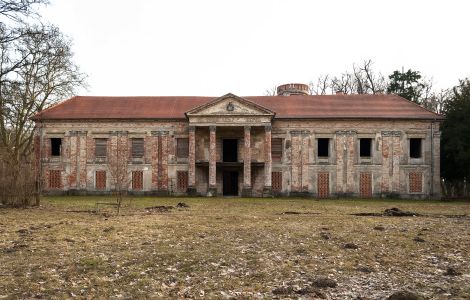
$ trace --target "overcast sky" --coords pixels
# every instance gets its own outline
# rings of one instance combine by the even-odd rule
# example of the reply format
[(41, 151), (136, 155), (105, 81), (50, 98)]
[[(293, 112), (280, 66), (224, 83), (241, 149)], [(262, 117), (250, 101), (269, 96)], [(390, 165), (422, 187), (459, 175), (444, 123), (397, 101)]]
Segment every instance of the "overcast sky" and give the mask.
[(433, 77), (437, 87), (444, 88), (457, 84), (458, 80), (470, 76), (470, 0), (425, 1), (397, 0), (390, 1), (364, 0), (280, 1), (242, 0), (230, 1), (174, 0), (170, 1), (144, 0), (52, 0), (49, 6), (41, 10), (42, 17), (60, 27), (65, 34), (72, 38), (76, 62), (88, 76), (89, 89), (79, 91), (83, 95), (181, 95), (218, 96), (230, 92), (240, 95), (263, 95), (265, 90), (280, 84), (293, 82), (308, 83), (322, 74), (338, 74), (352, 68), (352, 64), (371, 58), (375, 63), (373, 69), (387, 75), (400, 68), (417, 70), (427, 77)]

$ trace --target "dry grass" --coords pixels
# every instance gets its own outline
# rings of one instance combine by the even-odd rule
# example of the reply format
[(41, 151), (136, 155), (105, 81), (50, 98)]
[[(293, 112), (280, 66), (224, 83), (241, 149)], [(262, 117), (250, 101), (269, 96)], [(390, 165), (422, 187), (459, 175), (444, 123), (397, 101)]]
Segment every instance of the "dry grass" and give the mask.
[[(414, 290), (427, 297), (442, 299), (470, 298), (470, 272), (469, 268), (470, 236), (470, 203), (378, 200), (370, 201), (347, 200), (266, 199), (136, 198), (126, 203), (121, 216), (107, 215), (113, 211), (105, 207), (99, 215), (85, 211), (94, 209), (96, 201), (110, 200), (98, 197), (52, 197), (44, 199), (42, 207), (31, 209), (0, 209), (0, 298), (66, 298), (70, 297), (97, 298), (231, 298), (304, 298), (325, 297), (335, 299), (355, 299), (359, 296), (377, 300), (403, 288)], [(349, 214), (363, 212), (379, 212), (392, 207), (424, 214), (418, 217), (362, 217)], [(175, 205), (184, 201), (190, 208), (172, 210), (166, 213), (148, 212), (143, 207), (158, 205)], [(316, 288), (311, 283), (319, 276), (325, 276), (335, 280), (338, 285), (334, 288)], [(456, 276), (443, 275), (450, 265), (461, 274)], [(359, 249), (345, 249), (345, 243), (354, 243)], [(288, 211), (303, 214), (282, 214)], [(425, 242), (415, 241), (417, 236)]]

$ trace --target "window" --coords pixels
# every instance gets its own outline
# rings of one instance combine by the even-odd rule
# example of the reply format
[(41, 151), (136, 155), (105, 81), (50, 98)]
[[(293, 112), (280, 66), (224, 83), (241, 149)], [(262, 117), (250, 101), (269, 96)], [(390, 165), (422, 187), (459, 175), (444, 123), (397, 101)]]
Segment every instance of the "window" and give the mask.
[(132, 189), (135, 190), (142, 190), (143, 188), (143, 171), (132, 171)]
[(177, 158), (188, 158), (189, 152), (189, 139), (187, 138), (178, 138), (176, 139), (177, 143), (177, 154), (176, 152)]
[(409, 142), (410, 146), (409, 152), (410, 156), (410, 158), (421, 158), (422, 152), (422, 139), (420, 138), (410, 138)]
[(96, 189), (103, 190), (106, 188), (106, 171), (102, 171), (102, 170), (100, 171), (96, 171), (96, 175), (95, 182)]
[(132, 158), (142, 158), (144, 155), (144, 139), (142, 138), (133, 138), (132, 141)]
[(319, 138), (317, 141), (317, 149), (318, 157), (329, 157), (329, 138)]
[(280, 162), (282, 159), (282, 150), (283, 139), (281, 138), (273, 138), (271, 142), (271, 149), (272, 161), (275, 162)]
[(370, 138), (361, 138), (360, 141), (360, 157), (365, 158), (371, 157), (372, 141), (372, 139)]
[(61, 186), (61, 171), (59, 170), (50, 170), (49, 173), (49, 187), (52, 188), (60, 188)]
[(186, 171), (177, 171), (177, 187), (178, 191), (182, 192), (186, 192), (188, 185), (188, 172)]
[(62, 139), (60, 138), (52, 138), (50, 139), (51, 147), (51, 156), (60, 156), (61, 154), (61, 147)]
[(107, 155), (107, 139), (103, 138), (99, 138), (95, 139), (95, 157), (100, 158), (105, 158)]

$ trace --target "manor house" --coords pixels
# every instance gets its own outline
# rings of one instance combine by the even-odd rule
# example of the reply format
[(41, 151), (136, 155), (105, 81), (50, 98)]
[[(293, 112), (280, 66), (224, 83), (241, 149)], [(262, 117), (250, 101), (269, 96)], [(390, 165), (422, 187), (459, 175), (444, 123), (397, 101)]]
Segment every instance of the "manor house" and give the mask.
[(34, 142), (42, 193), (69, 193), (92, 194), (110, 193), (119, 186), (131, 193), (161, 195), (191, 195), (261, 197), (265, 196), (358, 197), (362, 198), (392, 196), (411, 198), (440, 198), (440, 125), (442, 117), (398, 96), (381, 94), (369, 95), (308, 95), (308, 86), (301, 84), (287, 84), (278, 87), (276, 96), (257, 96), (241, 97), (230, 93), (219, 97), (113, 97), (75, 96), (39, 113), (33, 118), (36, 123)]

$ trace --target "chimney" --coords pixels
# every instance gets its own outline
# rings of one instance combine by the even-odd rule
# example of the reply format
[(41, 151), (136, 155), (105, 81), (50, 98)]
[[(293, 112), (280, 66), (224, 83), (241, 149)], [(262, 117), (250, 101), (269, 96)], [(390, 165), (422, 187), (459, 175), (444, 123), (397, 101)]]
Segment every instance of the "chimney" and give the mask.
[(281, 85), (277, 87), (277, 95), (280, 96), (301, 95), (309, 95), (309, 86), (305, 84), (295, 83), (291, 83), (287, 84)]

